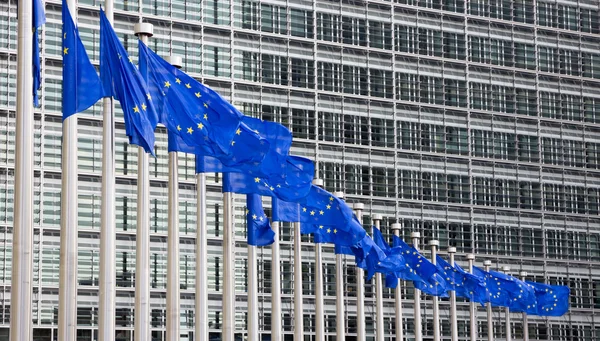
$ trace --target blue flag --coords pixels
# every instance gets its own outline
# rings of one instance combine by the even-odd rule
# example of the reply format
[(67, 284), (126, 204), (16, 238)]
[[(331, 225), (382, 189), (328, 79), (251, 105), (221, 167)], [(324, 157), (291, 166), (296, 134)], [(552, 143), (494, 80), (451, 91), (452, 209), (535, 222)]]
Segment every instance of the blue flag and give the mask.
[(96, 70), (89, 59), (83, 44), (80, 38), (78, 29), (75, 25), (69, 10), (65, 1), (63, 0), (62, 13), (63, 26), (62, 31), (63, 41), (62, 45), (63, 51), (63, 94), (62, 98), (63, 112), (63, 120), (74, 114), (87, 109), (103, 97), (103, 88)]
[[(37, 93), (41, 86), (41, 71), (40, 58), (41, 60), (40, 51), (38, 34), (39, 32), (39, 28), (44, 25), (46, 21), (46, 17), (44, 9), (44, 5), (41, 0), (33, 0), (33, 9), (32, 7), (33, 16), (32, 20), (33, 26), (33, 38), (32, 36), (33, 46), (32, 54), (33, 62), (33, 96), (34, 106), (37, 107), (39, 106), (39, 101)], [(64, 1), (63, 4), (64, 7)]]
[(155, 136), (154, 131), (157, 125), (158, 119), (153, 103), (153, 98), (148, 91), (144, 79), (120, 42), (103, 10), (100, 10), (101, 27), (100, 34), (100, 72), (105, 94), (113, 96), (120, 101), (124, 116), (126, 133), (131, 143), (143, 147), (145, 151), (154, 155)]
[(416, 288), (424, 292), (424, 293), (436, 296), (447, 297), (447, 286), (444, 278), (440, 275), (436, 266), (422, 255), (414, 247), (410, 246), (398, 237), (393, 236), (395, 248), (399, 248), (399, 250), (403, 255), (407, 265), (407, 271), (397, 273), (398, 277), (407, 280), (413, 280)]
[(484, 279), (485, 283), (484, 283), (486, 294), (486, 302), (490, 302), (494, 306), (510, 307), (509, 308), (521, 311), (523, 305), (525, 310), (527, 305), (535, 304), (531, 300), (530, 291), (525, 288), (521, 281), (517, 280), (513, 277), (499, 272), (493, 271), (487, 272), (475, 266), (473, 268), (473, 273), (477, 276)]
[(533, 290), (536, 298), (536, 303), (533, 304), (527, 307), (526, 313), (531, 315), (548, 316), (561, 316), (568, 312), (569, 308), (569, 301), (570, 289), (566, 286), (550, 285), (526, 281), (526, 283), (529, 288)]
[(225, 166), (238, 166), (244, 164), (259, 164), (264, 159), (269, 149), (269, 141), (263, 137), (242, 121), (243, 115), (232, 105), (224, 99), (216, 92), (170, 64), (156, 54), (140, 41), (139, 45), (140, 59), (140, 70), (148, 84), (148, 91), (153, 100), (158, 116), (158, 121), (166, 126), (168, 131), (179, 136), (180, 139), (172, 139), (169, 149), (216, 157)]
[(437, 266), (439, 271), (446, 281), (448, 289), (455, 291), (457, 297), (463, 297), (475, 302), (483, 303), (486, 297), (484, 282), (483, 278), (481, 278), (467, 272), (455, 263), (453, 266), (438, 255), (437, 258)]
[(246, 213), (248, 233), (248, 244), (256, 246), (266, 246), (272, 244), (274, 241), (275, 234), (270, 225), (269, 220), (265, 214), (263, 209), (261, 196), (254, 194), (249, 194), (246, 196), (247, 200), (247, 209)]

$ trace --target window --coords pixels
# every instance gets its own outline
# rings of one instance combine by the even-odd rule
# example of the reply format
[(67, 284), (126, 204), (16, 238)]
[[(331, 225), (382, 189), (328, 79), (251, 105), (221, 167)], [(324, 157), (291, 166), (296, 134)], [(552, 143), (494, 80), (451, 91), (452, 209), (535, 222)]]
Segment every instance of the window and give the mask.
[(341, 65), (332, 63), (322, 62), (318, 62), (318, 89), (328, 91), (341, 92), (342, 86), (342, 69)]
[(291, 26), (290, 30), (292, 36), (309, 38), (313, 38), (313, 13), (298, 9), (291, 8), (290, 10)]
[(535, 70), (536, 66), (535, 57), (535, 49), (534, 45), (527, 44), (521, 43), (514, 43), (514, 57), (515, 67), (524, 69)]
[(418, 38), (417, 29), (416, 27), (409, 26), (395, 25), (395, 30), (396, 44), (395, 49), (397, 51), (416, 54), (419, 50)]
[(341, 16), (337, 15), (330, 14), (324, 13), (317, 13), (317, 39), (329, 41), (334, 42), (341, 42)]
[(287, 15), (285, 7), (274, 6), (272, 5), (261, 3), (261, 30), (264, 32), (276, 33), (281, 34), (287, 34)]
[(369, 20), (368, 22), (369, 26), (369, 43), (370, 47), (384, 49), (392, 49), (392, 40), (391, 25), (392, 24)]
[(283, 85), (288, 85), (288, 61), (287, 57), (276, 56), (263, 54), (261, 64), (262, 62), (262, 81), (266, 83), (276, 84)]
[(295, 58), (291, 58), (291, 71), (292, 85), (298, 87), (310, 88), (314, 88), (314, 61)]

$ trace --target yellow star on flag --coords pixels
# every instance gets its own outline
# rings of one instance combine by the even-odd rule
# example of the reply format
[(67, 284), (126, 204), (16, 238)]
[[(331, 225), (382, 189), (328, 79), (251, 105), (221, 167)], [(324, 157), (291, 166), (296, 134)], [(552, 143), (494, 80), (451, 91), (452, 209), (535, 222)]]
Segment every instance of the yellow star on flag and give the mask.
[(68, 53), (69, 48), (65, 47), (63, 50), (63, 52), (66, 56)]
[(176, 78), (176, 83), (179, 84), (181, 83), (181, 80), (178, 78)]
[(253, 217), (252, 218), (255, 220), (257, 219), (257, 215), (255, 214), (251, 216)]
[(195, 96), (198, 98), (202, 97), (200, 96), (202, 95), (198, 92), (194, 94), (196, 95)]
[(327, 205), (326, 207), (328, 210), (331, 209), (331, 205)]
[(238, 128), (236, 131), (236, 134), (239, 135), (241, 134), (241, 129)]
[(316, 215), (315, 214), (315, 211), (311, 211), (310, 214), (312, 216)]
[(205, 102), (204, 104), (204, 107), (207, 108), (208, 108), (208, 106)]
[(334, 234), (337, 233), (337, 229), (334, 229)]
[(133, 109), (134, 113), (139, 113), (139, 109), (138, 106), (135, 106)]
[(130, 63), (133, 63), (133, 59), (130, 55), (128, 58), (128, 59)]
[(177, 126), (177, 130), (180, 131), (183, 129), (178, 125)]
[(303, 212), (306, 212), (308, 210), (305, 208), (303, 208)]
[(168, 88), (171, 86), (170, 82), (168, 81), (166, 81), (164, 86)]
[(255, 180), (255, 183), (259, 183), (260, 182), (260, 178), (258, 177), (257, 177), (253, 180)]
[(231, 141), (231, 146), (234, 146), (235, 142), (236, 141)]
[(151, 96), (149, 92), (147, 95), (147, 99), (150, 100), (151, 100)]
[(321, 215), (324, 215), (324, 211), (320, 210), (322, 211), (319, 211), (320, 216)]
[(185, 88), (189, 88), (187, 89), (191, 88), (191, 86), (188, 82), (185, 86), (187, 87)]
[(198, 123), (197, 125), (198, 129), (203, 129), (203, 124), (202, 123)]
[(191, 134), (193, 133), (193, 131), (192, 127), (188, 127), (187, 130), (188, 133)]
[(329, 198), (330, 201), (334, 201), (334, 198), (332, 197)]
[(321, 225), (320, 224), (319, 229), (323, 229), (323, 227), (325, 226)]
[(146, 111), (147, 107), (144, 103), (141, 105), (142, 109), (142, 110)]
[(203, 117), (203, 119), (207, 120), (208, 119), (208, 115), (205, 113)]
[(331, 230), (329, 227), (327, 230), (327, 233), (330, 233), (331, 231)]

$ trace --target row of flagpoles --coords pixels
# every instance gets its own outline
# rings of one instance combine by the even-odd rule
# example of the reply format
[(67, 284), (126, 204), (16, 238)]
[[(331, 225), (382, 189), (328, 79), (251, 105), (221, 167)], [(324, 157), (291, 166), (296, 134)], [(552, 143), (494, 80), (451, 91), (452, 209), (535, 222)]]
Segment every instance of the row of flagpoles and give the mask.
[[(44, 8), (39, 0), (19, 2), (16, 148), (15, 169), (15, 210), (13, 248), (13, 270), (11, 300), (11, 341), (31, 340), (32, 335), (31, 313), (32, 308), (33, 156), (33, 109), (31, 98), (33, 46), (32, 17), (36, 17), (35, 8)], [(77, 314), (77, 116), (65, 115), (63, 126), (60, 271), (58, 340), (76, 341)], [(114, 340), (115, 330), (115, 193), (114, 106), (112, 97), (103, 97), (103, 148), (99, 294), (99, 341)], [(138, 142), (136, 262), (134, 335), (136, 341), (150, 340), (150, 296), (149, 175), (148, 150)], [(168, 233), (166, 341), (180, 340), (180, 323), (179, 248), (177, 151), (169, 151), (168, 210)], [(196, 340), (208, 341), (208, 325), (206, 205), (206, 180), (204, 172), (197, 172), (197, 197), (198, 203), (196, 259)], [(234, 341), (235, 322), (234, 253), (235, 244), (234, 235), (233, 197), (235, 190), (223, 188), (224, 203), (222, 341)], [(302, 222), (300, 210), (297, 205), (297, 219), (293, 219), (294, 241), (294, 336), (297, 341), (304, 339), (301, 246)], [(259, 340), (258, 305), (258, 290), (256, 245), (248, 244), (248, 341)], [(272, 339), (282, 340), (279, 253), (279, 221), (274, 218), (273, 229), (275, 234), (272, 246)], [(316, 300), (316, 331), (318, 341), (323, 341), (325, 335), (322, 254), (321, 246), (317, 243), (315, 248)], [(343, 252), (336, 252), (336, 332), (339, 339), (345, 339)], [(366, 340), (363, 268), (371, 272), (371, 267), (359, 266), (357, 259), (356, 274), (357, 297), (356, 306), (358, 341)], [(379, 270), (375, 273), (376, 299), (376, 341), (384, 341), (383, 276)], [(76, 1), (68, 0), (63, 6), (63, 41), (71, 40), (76, 27), (67, 29), (66, 25), (75, 23), (65, 17), (76, 18)], [(421, 303), (420, 291), (415, 288), (414, 307), (415, 340), (422, 340)], [(401, 288), (396, 284), (396, 333), (399, 338), (403, 338)], [(154, 32), (151, 24), (141, 22), (135, 25), (135, 33), (145, 45)], [(457, 340), (456, 294), (450, 289), (452, 341)], [(433, 295), (434, 341), (441, 338), (438, 298)], [(63, 58), (85, 52), (79, 40), (72, 40), (73, 44), (64, 44)], [(475, 302), (470, 303), (471, 340), (477, 339)], [(113, 0), (106, 0), (103, 20), (113, 25)], [(364, 204), (356, 203), (352, 205), (358, 226), (362, 224)], [(436, 266), (439, 242), (433, 240), (428, 243), (431, 248), (431, 263)], [(488, 338), (493, 339), (491, 304), (487, 302)], [(374, 214), (373, 240), (379, 231), (382, 217)], [(420, 234), (414, 231), (411, 235), (415, 253), (419, 250)], [(510, 339), (510, 310), (506, 307), (506, 339)], [(343, 193), (337, 192), (327, 199), (330, 204), (343, 199)], [(171, 56), (168, 60), (172, 66), (181, 67), (181, 59)], [(400, 236), (401, 225), (393, 223), (392, 228), (396, 238)], [(450, 265), (454, 266), (455, 248), (449, 248)], [(469, 269), (473, 274), (474, 255), (468, 255)], [(146, 111), (146, 104), (137, 104), (133, 112)], [(323, 188), (323, 180), (315, 179), (311, 183), (317, 188)], [(324, 215), (324, 210), (310, 211), (310, 215)], [(328, 192), (316, 188), (315, 197)], [(119, 60), (126, 51), (120, 45)], [(101, 63), (107, 62), (101, 51)], [(191, 135), (194, 127), (189, 127), (187, 131)], [(492, 263), (485, 263), (487, 272)], [(168, 88), (172, 85), (167, 81), (164, 86)], [(204, 129), (199, 122), (198, 130)]]

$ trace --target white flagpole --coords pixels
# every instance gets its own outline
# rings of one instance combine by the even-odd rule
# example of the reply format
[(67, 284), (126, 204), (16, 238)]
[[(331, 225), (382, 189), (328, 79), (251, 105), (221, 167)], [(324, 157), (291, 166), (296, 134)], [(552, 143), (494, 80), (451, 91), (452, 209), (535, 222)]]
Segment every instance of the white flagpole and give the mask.
[[(365, 317), (364, 296), (365, 298), (364, 289), (365, 285), (364, 272), (362, 268), (356, 267), (356, 274), (357, 278), (356, 282), (357, 288), (357, 341), (366, 341), (366, 324)], [(354, 203), (353, 208), (360, 223), (362, 224), (362, 212), (364, 208), (364, 203)]]
[(301, 229), (300, 222), (293, 222), (294, 234), (294, 340), (304, 340), (303, 310), (302, 267), (301, 240)]
[[(316, 330), (315, 341), (325, 341), (324, 312), (324, 304), (323, 281), (322, 247), (320, 243), (315, 243), (315, 310)], [(322, 179), (314, 179), (312, 184), (321, 188), (325, 185)]]
[[(336, 254), (336, 273), (335, 277), (336, 285), (336, 340), (345, 340), (346, 335), (345, 322), (344, 289), (344, 283), (343, 258), (343, 254)], [(333, 195), (341, 199), (345, 198), (343, 192), (334, 192)]]
[[(439, 302), (437, 297), (433, 295), (432, 299), (433, 307), (433, 323), (434, 341), (440, 341), (440, 327), (439, 306)], [(437, 264), (437, 248), (439, 245), (439, 240), (430, 240), (429, 245), (431, 248), (431, 254), (433, 266)]]
[(258, 290), (257, 267), (257, 253), (256, 246), (248, 244), (247, 246), (248, 250), (248, 291), (247, 296), (248, 328), (247, 341), (259, 341), (258, 310)]
[[(414, 321), (415, 341), (422, 341), (422, 336), (423, 338), (422, 332), (421, 313), (421, 309), (420, 305), (421, 303), (420, 290), (414, 288)], [(412, 232), (411, 237), (413, 241), (413, 246), (417, 251), (419, 247), (420, 232)]]
[[(510, 309), (507, 307), (505, 307), (505, 324), (506, 332), (505, 330), (506, 336), (506, 341), (510, 341), (512, 340), (511, 331)], [(506, 275), (510, 271), (510, 267), (508, 266), (503, 266), (502, 270)]]
[(223, 234), (223, 294), (222, 298), (223, 310), (222, 341), (234, 341), (235, 319), (235, 263), (234, 252), (235, 248), (234, 229), (233, 192), (223, 192), (224, 229)]
[[(111, 341), (115, 340), (116, 278), (116, 233), (115, 210), (115, 138), (114, 105), (112, 97), (104, 97), (103, 102), (103, 124), (102, 157), (101, 218), (99, 276), (98, 341)], [(105, 14), (109, 22), (113, 24), (113, 0), (105, 0)]]
[[(166, 341), (180, 341), (180, 267), (179, 263), (180, 255), (179, 220), (179, 203), (178, 198), (179, 188), (178, 165), (178, 152), (168, 152), (168, 214), (167, 277), (166, 310)], [(178, 68), (182, 67), (181, 58), (177, 56), (169, 56), (167, 61), (172, 65)]]
[(272, 297), (271, 308), (271, 337), (272, 341), (282, 341), (281, 306), (281, 285), (280, 281), (281, 277), (280, 264), (280, 244), (279, 240), (280, 230), (280, 223), (276, 221), (272, 221), (272, 228), (275, 233), (274, 237), (275, 241), (272, 245), (272, 261), (271, 270), (272, 286), (271, 293)]
[[(382, 273), (376, 273), (375, 277), (376, 283), (376, 323), (375, 327), (376, 335), (375, 341), (384, 341), (384, 337), (385, 333), (384, 329), (383, 312), (383, 296)], [(381, 225), (382, 215), (378, 214), (373, 214), (372, 219), (374, 222), (375, 227), (381, 231)]]
[[(487, 322), (488, 330), (488, 341), (494, 341), (494, 332), (493, 328), (492, 311), (491, 303), (489, 302), (487, 303), (486, 304)], [(489, 273), (492, 262), (488, 260), (484, 260), (484, 270)]]
[[(150, 205), (149, 156), (143, 148), (138, 146), (137, 203), (136, 253), (135, 293), (134, 326), (135, 341), (146, 341), (151, 339), (150, 328), (150, 251)], [(149, 37), (153, 35), (153, 25), (148, 23), (140, 23), (135, 24), (134, 29), (135, 34), (147, 45)]]
[[(456, 297), (456, 293), (454, 290), (450, 290), (450, 306), (451, 328), (451, 341), (458, 341), (457, 318)], [(456, 247), (449, 247), (448, 250), (450, 264), (453, 268), (455, 264), (455, 259)]]
[[(72, 115), (63, 121), (62, 170), (61, 215), (60, 250), (59, 281), (59, 301), (58, 340), (75, 341), (77, 325), (77, 287), (78, 231), (78, 203), (77, 184), (78, 180), (77, 167), (77, 115)], [(68, 0), (67, 5), (76, 25), (77, 23), (76, 0)]]
[[(528, 321), (528, 318), (527, 313), (524, 312), (522, 313), (523, 317), (523, 341), (529, 341)], [(521, 279), (524, 281), (525, 281), (528, 274), (526, 271), (521, 271), (520, 274)]]
[[(399, 278), (395, 293), (395, 306), (396, 328), (396, 340), (401, 341), (404, 339), (403, 326), (402, 297), (402, 293), (401, 284), (402, 282)], [(394, 223), (390, 226), (395, 236), (399, 237), (401, 229), (402, 228), (400, 223)]]
[(196, 307), (195, 330), (196, 334), (195, 341), (208, 341), (208, 304), (207, 281), (207, 221), (206, 217), (207, 213), (206, 194), (206, 177), (204, 173), (196, 173), (197, 195), (197, 229), (196, 252), (196, 296), (195, 301)]
[[(477, 341), (477, 312), (475, 302), (470, 302), (470, 308), (469, 306), (470, 314), (470, 341)], [(469, 271), (472, 275), (473, 271), (473, 267), (475, 258), (475, 254), (467, 254), (468, 263), (469, 267)]]
[(15, 142), (15, 163), (14, 210), (12, 271), (11, 288), (10, 337), (12, 341), (32, 340), (32, 286), (33, 264), (33, 143), (34, 136), (32, 84), (32, 45), (33, 41), (32, 28), (32, 1), (18, 1), (18, 41), (17, 64), (17, 100)]

